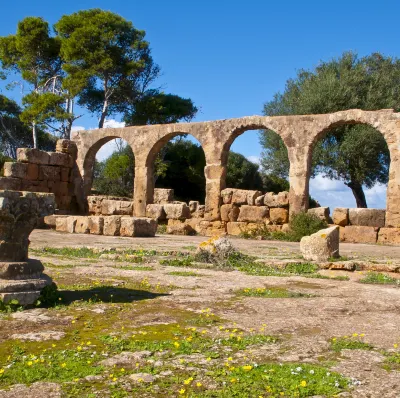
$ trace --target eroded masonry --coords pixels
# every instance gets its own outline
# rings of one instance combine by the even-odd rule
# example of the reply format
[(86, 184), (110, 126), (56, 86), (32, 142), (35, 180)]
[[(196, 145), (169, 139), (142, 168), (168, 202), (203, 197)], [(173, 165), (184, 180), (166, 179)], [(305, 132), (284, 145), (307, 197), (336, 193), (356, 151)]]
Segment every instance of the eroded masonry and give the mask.
[[(308, 209), (309, 185), (312, 152), (315, 144), (329, 129), (342, 124), (367, 124), (381, 132), (387, 142), (391, 160), (387, 193), (387, 210), (361, 209), (335, 209), (331, 215), (326, 208), (311, 209), (321, 217), (344, 228), (341, 233), (342, 240), (351, 241), (400, 243), (400, 177), (400, 114), (389, 110), (369, 111), (349, 110), (330, 114), (295, 116), (266, 117), (256, 116), (206, 122), (103, 129), (76, 132), (71, 141), (61, 139), (54, 154), (31, 149), (19, 149), (17, 162), (5, 164), (4, 176), (0, 180), (0, 189), (7, 189), (54, 193), (59, 214), (58, 229), (70, 232), (103, 233), (118, 235), (132, 234), (133, 224), (140, 222), (126, 218), (149, 218), (168, 223), (169, 233), (188, 233), (195, 232), (206, 235), (217, 233), (237, 234), (260, 223), (272, 229), (285, 229), (290, 214)], [(270, 129), (280, 135), (288, 150), (290, 191), (274, 195), (257, 191), (243, 191), (226, 187), (225, 181), (229, 149), (235, 139), (246, 130)], [(181, 134), (190, 134), (199, 141), (205, 153), (206, 198), (204, 205), (197, 202), (183, 203), (175, 202), (169, 190), (154, 190), (154, 165), (157, 154), (170, 139)], [(91, 196), (95, 156), (100, 147), (116, 138), (122, 138), (131, 146), (135, 157), (134, 201)], [(154, 225), (149, 225), (142, 227), (152, 229)], [(121, 225), (130, 226), (121, 230)]]

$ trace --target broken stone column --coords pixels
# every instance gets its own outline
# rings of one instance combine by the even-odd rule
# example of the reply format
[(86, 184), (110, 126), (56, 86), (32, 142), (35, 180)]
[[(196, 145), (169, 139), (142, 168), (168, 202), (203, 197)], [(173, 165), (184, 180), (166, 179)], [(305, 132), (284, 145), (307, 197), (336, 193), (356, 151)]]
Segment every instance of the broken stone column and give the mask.
[(44, 267), (40, 261), (28, 259), (29, 235), (36, 226), (38, 219), (54, 213), (55, 205), (55, 198), (53, 194), (12, 191), (0, 191), (0, 299), (6, 303), (12, 300), (17, 300), (20, 305), (31, 305), (36, 301), (44, 287), (52, 283), (51, 278), (43, 274)]

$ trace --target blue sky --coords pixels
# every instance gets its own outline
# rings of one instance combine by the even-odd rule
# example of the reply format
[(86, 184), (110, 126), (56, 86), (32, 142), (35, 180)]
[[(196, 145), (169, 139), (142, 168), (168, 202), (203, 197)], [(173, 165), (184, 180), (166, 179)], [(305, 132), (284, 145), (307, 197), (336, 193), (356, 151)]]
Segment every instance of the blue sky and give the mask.
[[(399, 56), (398, 16), (400, 12), (400, 3), (393, 0), (378, 2), (370, 0), (305, 1), (230, 0), (209, 1), (159, 0), (148, 1), (128, 0), (82, 0), (78, 1), (21, 0), (3, 2), (0, 23), (0, 35), (15, 33), (17, 22), (27, 16), (41, 16), (53, 24), (61, 15), (89, 8), (97, 7), (113, 11), (132, 21), (137, 28), (145, 30), (156, 62), (160, 64), (163, 74), (158, 83), (168, 92), (191, 98), (200, 109), (196, 120), (201, 121), (261, 114), (263, 103), (271, 99), (274, 93), (284, 89), (285, 81), (302, 68), (313, 68), (319, 61), (338, 56), (344, 51), (353, 50), (363, 55), (378, 51), (386, 55)], [(321, 178), (311, 183), (312, 193), (322, 204), (351, 206), (355, 204), (350, 191), (341, 184)], [(233, 145), (232, 149), (249, 157), (258, 157), (261, 151), (256, 131), (250, 131), (238, 138)], [(379, 187), (367, 194), (370, 207), (385, 207), (384, 189)], [(86, 128), (95, 126), (97, 121), (86, 116), (79, 120), (78, 124)]]

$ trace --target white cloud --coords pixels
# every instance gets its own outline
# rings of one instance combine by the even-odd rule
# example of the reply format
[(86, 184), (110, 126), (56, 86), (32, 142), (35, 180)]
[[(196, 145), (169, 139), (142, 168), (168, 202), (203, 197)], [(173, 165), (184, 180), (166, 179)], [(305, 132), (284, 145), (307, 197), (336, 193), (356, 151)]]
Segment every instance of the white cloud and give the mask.
[(99, 150), (96, 155), (96, 159), (99, 161), (102, 161), (106, 159), (114, 152), (118, 149), (117, 144), (117, 139), (113, 139), (115, 140), (110, 141), (102, 146)]
[(121, 128), (125, 127), (125, 122), (119, 122), (114, 119), (108, 119), (110, 120), (105, 120), (104, 124), (104, 128)]
[[(310, 195), (315, 199), (323, 206), (328, 206), (332, 210), (337, 207), (342, 207), (355, 208), (356, 204), (355, 199), (351, 191), (343, 182), (326, 178), (321, 175), (317, 175), (316, 177), (310, 180)], [(368, 207), (373, 208), (386, 208), (386, 186), (379, 184), (370, 189), (364, 189), (365, 194)]]
[(73, 132), (85, 130), (85, 127), (81, 126), (72, 126), (71, 131)]
[(257, 164), (260, 165), (260, 158), (259, 156), (251, 155), (252, 156), (248, 156), (247, 159), (252, 162)]

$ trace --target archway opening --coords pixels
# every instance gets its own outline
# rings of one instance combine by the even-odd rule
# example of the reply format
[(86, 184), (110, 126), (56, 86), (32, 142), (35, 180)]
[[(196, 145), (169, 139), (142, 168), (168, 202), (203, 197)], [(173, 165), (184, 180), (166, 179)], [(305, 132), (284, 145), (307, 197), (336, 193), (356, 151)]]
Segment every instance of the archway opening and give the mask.
[(287, 149), (280, 136), (272, 130), (260, 130), (264, 126), (258, 126), (235, 132), (231, 141), (227, 144), (224, 161), (227, 167), (226, 182), (226, 187), (249, 190), (258, 190), (264, 192), (270, 192), (277, 193), (289, 190), (289, 184), (288, 180), (289, 170), (289, 161), (287, 153)]
[(120, 138), (112, 140), (105, 144), (97, 151), (93, 168), (93, 176), (91, 190), (91, 195), (100, 195), (125, 198), (133, 201), (134, 188), (135, 160), (133, 151), (126, 141)]
[(344, 123), (332, 127), (322, 132), (315, 143), (313, 149), (311, 163), (310, 193), (318, 202), (322, 206), (330, 207), (331, 210), (338, 207), (347, 208), (371, 208), (386, 209), (386, 190), (389, 176), (390, 154), (386, 141), (382, 133), (370, 125), (364, 124)]
[(172, 138), (161, 147), (154, 159), (154, 184), (155, 190), (160, 189), (172, 189), (174, 194), (174, 200), (188, 203), (191, 201), (197, 201), (204, 205), (206, 192), (204, 170), (206, 163), (205, 155), (202, 147), (199, 141), (191, 135), (182, 134)]

